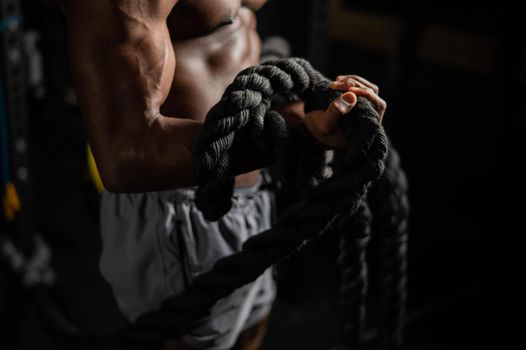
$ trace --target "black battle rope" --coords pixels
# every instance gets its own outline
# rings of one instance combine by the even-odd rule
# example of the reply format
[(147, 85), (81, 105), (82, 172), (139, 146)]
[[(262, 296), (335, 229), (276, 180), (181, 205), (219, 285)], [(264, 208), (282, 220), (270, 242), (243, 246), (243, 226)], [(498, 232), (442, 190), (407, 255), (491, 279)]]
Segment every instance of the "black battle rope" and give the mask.
[[(374, 109), (365, 99), (360, 99), (360, 103), (341, 125), (351, 144), (350, 151), (338, 152), (338, 164), (332, 177), (324, 178), (322, 174), (325, 166), (324, 149), (308, 138), (292, 134), (279, 114), (268, 111), (271, 97), (276, 93), (294, 93), (307, 103), (306, 112), (316, 109), (326, 109), (331, 101), (341, 93), (328, 89), (328, 81), (303, 60), (297, 59), (275, 61), (248, 69), (240, 73), (221, 100), (208, 115), (200, 142), (200, 150), (202, 155), (199, 159), (200, 188), (197, 193), (196, 203), (210, 221), (217, 219), (230, 210), (233, 187), (233, 178), (230, 173), (230, 151), (236, 134), (247, 130), (255, 143), (275, 161), (286, 176), (299, 182), (306, 192), (302, 202), (286, 210), (272, 229), (247, 241), (242, 252), (220, 261), (214, 268), (215, 273), (207, 278), (211, 281), (201, 284), (197, 281), (190, 289), (188, 294), (202, 302), (209, 299), (202, 311), (207, 311), (219, 297), (226, 296), (241, 285), (253, 281), (270, 266), (289, 255), (308, 240), (313, 238), (335, 225), (340, 217), (345, 217), (356, 211), (369, 183), (382, 175), (383, 161), (387, 151), (387, 140)], [(174, 304), (179, 297), (164, 305), (169, 307), (185, 308), (188, 302)], [(154, 322), (156, 328), (166, 326), (166, 320), (162, 320), (161, 324)], [(188, 312), (196, 312), (197, 308), (193, 306)], [(180, 310), (177, 314), (183, 315), (186, 310)]]
[(340, 252), (338, 260), (341, 273), (340, 302), (340, 306), (343, 324), (343, 330), (344, 344), (353, 349), (357, 348), (362, 342), (365, 324), (367, 284), (368, 283), (366, 257), (366, 249), (370, 238), (371, 228), (371, 214), (368, 204), (363, 200), (356, 213), (352, 216), (348, 216), (341, 220), (339, 229), (340, 237)]
[[(373, 185), (368, 193), (368, 201), (373, 203), (376, 235), (380, 238), (381, 246), (381, 271), (382, 318), (380, 326), (380, 342), (389, 348), (397, 348), (402, 346), (406, 311), (407, 263), (408, 219), (410, 210), (407, 178), (400, 164), (400, 158), (395, 148), (391, 146), (385, 162), (385, 170), (380, 179)], [(357, 348), (364, 342), (365, 320), (366, 312), (365, 308), (368, 282), (366, 256), (366, 250), (370, 239), (372, 215), (368, 203), (364, 201), (353, 217), (348, 217), (341, 221), (339, 229), (340, 233), (340, 254), (338, 260), (341, 272), (340, 305), (343, 318), (343, 333), (345, 344), (352, 349)]]
[[(325, 162), (325, 150), (305, 132), (288, 128), (280, 115), (269, 110), (271, 97), (276, 93), (295, 94), (305, 101), (305, 112), (326, 109), (332, 100), (342, 93), (328, 88), (328, 80), (310, 66), (305, 60), (295, 58), (270, 62), (244, 70), (227, 89), (221, 100), (208, 114), (199, 144), (200, 154), (198, 158), (199, 186), (196, 196), (196, 203), (208, 219), (217, 219), (230, 210), (233, 187), (233, 178), (230, 171), (231, 161), (229, 151), (236, 137), (245, 132), (278, 166), (285, 178), (297, 182), (305, 192), (301, 202), (284, 210), (274, 227), (246, 241), (241, 251), (218, 261), (211, 270), (198, 276), (190, 287), (180, 295), (168, 298), (159, 309), (142, 315), (128, 328), (103, 339), (106, 349), (160, 349), (166, 340), (179, 338), (192, 328), (192, 323), (207, 314), (216, 301), (230, 294), (238, 288), (257, 279), (267, 268), (290, 255), (322, 234), (336, 230), (340, 220), (358, 213), (369, 185), (381, 176), (388, 149), (388, 141), (375, 110), (366, 99), (359, 97), (357, 104), (348, 115), (342, 119), (341, 127), (350, 145), (348, 150), (336, 152), (332, 176), (324, 176)], [(94, 338), (90, 336), (84, 344), (87, 348), (95, 346)]]
[(396, 150), (392, 146), (387, 156), (385, 170), (381, 178), (372, 188), (368, 195), (370, 202), (374, 203), (375, 221), (382, 247), (382, 273), (383, 319), (381, 332), (383, 341), (391, 347), (398, 347), (402, 345), (406, 310), (407, 260), (408, 222), (410, 207), (408, 196), (408, 183), (406, 175), (400, 166), (400, 158)]

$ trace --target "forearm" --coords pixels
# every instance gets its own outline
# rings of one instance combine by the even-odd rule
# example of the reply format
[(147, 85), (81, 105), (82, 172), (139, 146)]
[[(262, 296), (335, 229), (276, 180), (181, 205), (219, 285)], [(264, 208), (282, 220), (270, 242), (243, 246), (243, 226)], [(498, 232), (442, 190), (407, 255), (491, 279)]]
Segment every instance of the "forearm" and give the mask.
[[(197, 141), (204, 125), (202, 122), (186, 119), (159, 116), (141, 134), (131, 138), (127, 137), (126, 140), (134, 140), (121, 143), (114, 151), (113, 160), (114, 164), (108, 165), (105, 174), (109, 174), (106, 179), (102, 176), (106, 186), (112, 192), (139, 192), (163, 190), (197, 185), (197, 172), (196, 168), (197, 150)], [(248, 137), (240, 135), (235, 141), (231, 150), (232, 164), (232, 176), (241, 174), (270, 165), (270, 161)]]

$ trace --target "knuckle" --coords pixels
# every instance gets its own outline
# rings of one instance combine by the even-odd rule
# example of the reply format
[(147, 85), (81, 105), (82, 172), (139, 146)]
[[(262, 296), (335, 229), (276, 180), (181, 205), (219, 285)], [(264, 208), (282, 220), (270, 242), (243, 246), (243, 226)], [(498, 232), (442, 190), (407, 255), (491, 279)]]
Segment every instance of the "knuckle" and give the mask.
[(356, 87), (356, 83), (352, 78), (348, 77), (346, 77), (344, 81), (345, 83), (346, 84), (351, 87)]

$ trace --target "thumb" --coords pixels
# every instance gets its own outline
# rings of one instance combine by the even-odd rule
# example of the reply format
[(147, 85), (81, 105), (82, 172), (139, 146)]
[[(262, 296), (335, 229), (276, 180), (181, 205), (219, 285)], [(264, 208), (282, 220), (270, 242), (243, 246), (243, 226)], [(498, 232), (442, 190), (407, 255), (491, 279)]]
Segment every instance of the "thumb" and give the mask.
[(332, 102), (327, 111), (328, 113), (336, 115), (341, 116), (350, 112), (357, 102), (357, 97), (353, 92), (348, 92), (343, 94)]
[(343, 94), (339, 97), (332, 101), (329, 107), (325, 112), (325, 120), (329, 127), (330, 130), (331, 127), (337, 126), (341, 118), (346, 114), (350, 112), (357, 102), (357, 97), (353, 92), (348, 92)]
[(304, 120), (305, 124), (311, 133), (316, 137), (320, 139), (334, 134), (339, 128), (339, 123), (342, 118), (353, 109), (357, 102), (357, 97), (353, 92), (348, 92), (343, 94), (331, 102), (329, 106), (325, 111), (317, 110), (307, 113)]

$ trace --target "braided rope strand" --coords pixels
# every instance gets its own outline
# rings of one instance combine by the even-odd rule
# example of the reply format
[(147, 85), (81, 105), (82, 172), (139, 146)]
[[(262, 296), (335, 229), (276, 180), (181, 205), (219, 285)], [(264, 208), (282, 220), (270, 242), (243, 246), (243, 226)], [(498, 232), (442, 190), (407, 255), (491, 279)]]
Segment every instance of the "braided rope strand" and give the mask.
[(400, 158), (397, 151), (391, 145), (386, 162), (386, 169), (379, 181), (373, 187), (369, 195), (372, 201), (377, 204), (375, 219), (378, 223), (382, 247), (381, 253), (383, 314), (381, 327), (382, 337), (387, 345), (392, 348), (399, 348), (403, 342), (403, 333), (405, 320), (407, 297), (407, 254), (408, 232), (408, 220), (410, 209), (408, 194), (408, 183), (406, 175), (400, 165)]
[(367, 274), (366, 251), (370, 237), (371, 229), (371, 212), (366, 202), (362, 202), (355, 214), (347, 217), (341, 221), (339, 230), (340, 234), (340, 254), (338, 259), (338, 263), (341, 271), (340, 306), (343, 324), (343, 331), (344, 343), (352, 349), (357, 348), (362, 342), (366, 312), (366, 299), (368, 281)]

